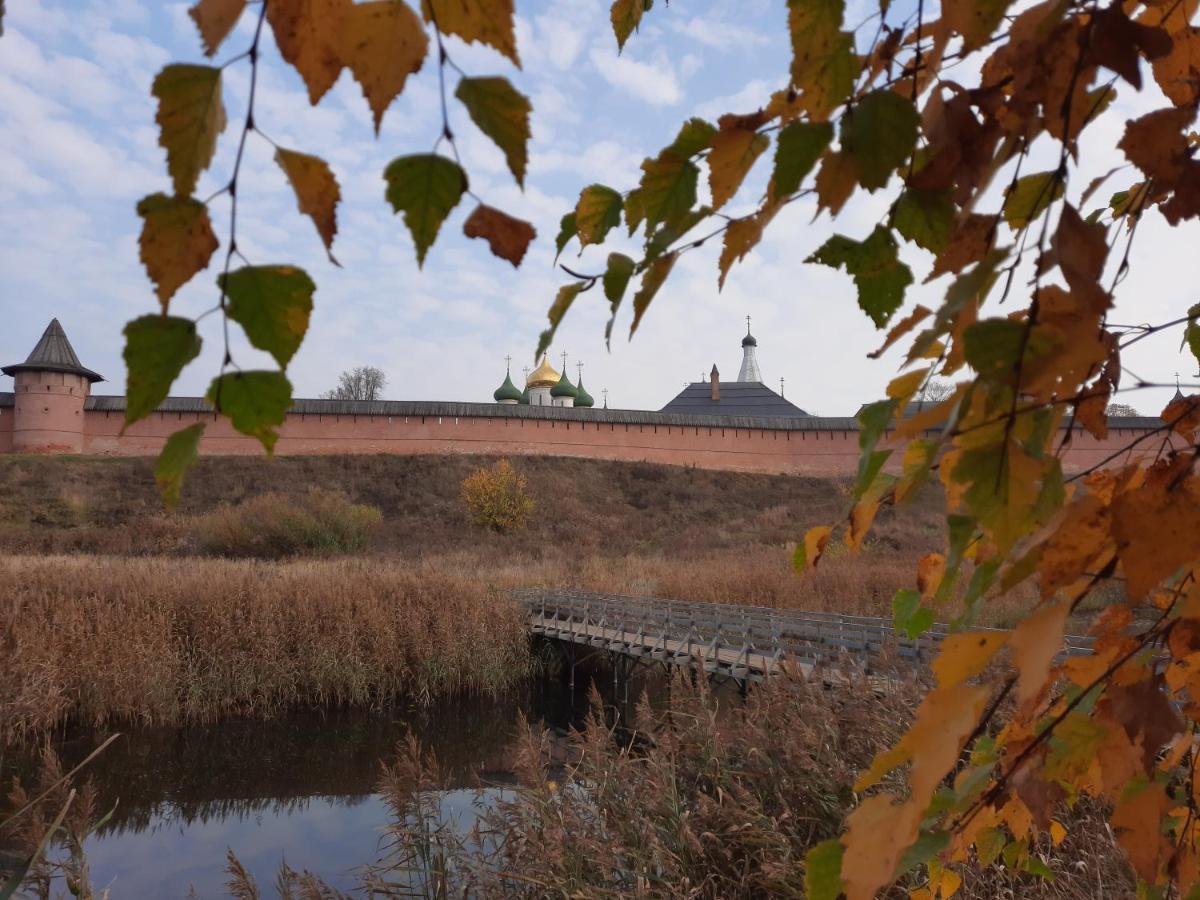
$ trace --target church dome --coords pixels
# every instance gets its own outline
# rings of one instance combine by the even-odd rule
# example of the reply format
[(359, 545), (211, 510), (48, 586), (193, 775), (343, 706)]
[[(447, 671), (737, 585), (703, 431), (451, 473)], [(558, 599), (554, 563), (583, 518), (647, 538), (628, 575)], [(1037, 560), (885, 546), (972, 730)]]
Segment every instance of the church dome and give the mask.
[(560, 379), (560, 375), (548, 362), (548, 356), (544, 355), (541, 363), (534, 371), (529, 374), (527, 381), (527, 388), (550, 387), (554, 386)]
[(503, 384), (493, 394), (495, 402), (520, 402), (522, 398), (522, 392), (516, 388), (512, 381), (509, 373), (507, 373)]
[(756, 347), (757, 343), (756, 339), (748, 332), (747, 335), (742, 339), (741, 346), (744, 347)]
[(586, 390), (582, 384), (581, 377), (576, 388), (576, 395), (574, 403), (575, 407), (589, 408), (594, 406), (594, 399)]
[(571, 384), (564, 371), (559, 379), (553, 386), (550, 391), (551, 397), (569, 397), (574, 398), (578, 395), (575, 386)]

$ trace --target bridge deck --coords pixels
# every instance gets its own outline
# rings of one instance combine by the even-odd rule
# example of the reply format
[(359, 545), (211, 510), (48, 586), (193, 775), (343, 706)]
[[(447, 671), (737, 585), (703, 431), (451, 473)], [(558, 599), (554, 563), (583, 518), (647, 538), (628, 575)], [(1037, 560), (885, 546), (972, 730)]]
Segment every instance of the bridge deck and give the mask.
[[(856, 665), (869, 675), (888, 659), (920, 664), (933, 658), (942, 639), (950, 632), (948, 626), (936, 625), (914, 640), (897, 633), (888, 619), (654, 598), (627, 597), (574, 591), (524, 589), (516, 592), (517, 599), (527, 607), (530, 633), (637, 659), (684, 666), (741, 680), (759, 680), (779, 671), (786, 662), (808, 677), (814, 668), (835, 662)], [(1062, 653), (1072, 655), (1091, 652), (1092, 638), (1069, 636), (1065, 638)]]

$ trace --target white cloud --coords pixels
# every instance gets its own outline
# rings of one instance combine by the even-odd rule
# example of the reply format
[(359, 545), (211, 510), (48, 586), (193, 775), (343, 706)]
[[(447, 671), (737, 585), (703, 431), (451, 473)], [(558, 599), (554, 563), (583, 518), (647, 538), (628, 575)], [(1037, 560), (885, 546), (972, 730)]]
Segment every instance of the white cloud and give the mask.
[(629, 45), (625, 54), (619, 56), (608, 43), (591, 48), (589, 57), (596, 70), (606, 82), (652, 105), (667, 106), (679, 103), (684, 97), (671, 65), (664, 57), (653, 63), (636, 61), (628, 55)]

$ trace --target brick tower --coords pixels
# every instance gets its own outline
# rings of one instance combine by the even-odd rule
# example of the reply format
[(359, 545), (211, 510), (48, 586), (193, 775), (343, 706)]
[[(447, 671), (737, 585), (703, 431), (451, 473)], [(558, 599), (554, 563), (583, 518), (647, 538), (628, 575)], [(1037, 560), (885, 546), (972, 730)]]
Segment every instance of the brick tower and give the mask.
[(1, 367), (0, 371), (14, 378), (13, 451), (19, 453), (80, 453), (83, 448), (83, 408), (92, 383), (104, 380), (100, 375), (82, 366), (56, 317), (50, 323), (25, 362)]

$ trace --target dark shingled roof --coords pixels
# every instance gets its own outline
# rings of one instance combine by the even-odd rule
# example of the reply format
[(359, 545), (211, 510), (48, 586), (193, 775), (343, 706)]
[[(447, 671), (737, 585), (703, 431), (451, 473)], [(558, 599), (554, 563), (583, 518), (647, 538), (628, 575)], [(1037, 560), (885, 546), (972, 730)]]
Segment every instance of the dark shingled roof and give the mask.
[(82, 366), (58, 319), (54, 318), (47, 327), (40, 340), (24, 362), (5, 366), (0, 369), (4, 374), (14, 376), (21, 371), (55, 371), (83, 376), (93, 383), (105, 380), (101, 375)]
[(760, 382), (720, 381), (719, 401), (711, 400), (711, 382), (698, 382), (690, 384), (660, 411), (665, 413), (780, 418), (810, 418), (809, 414), (793, 404)]

